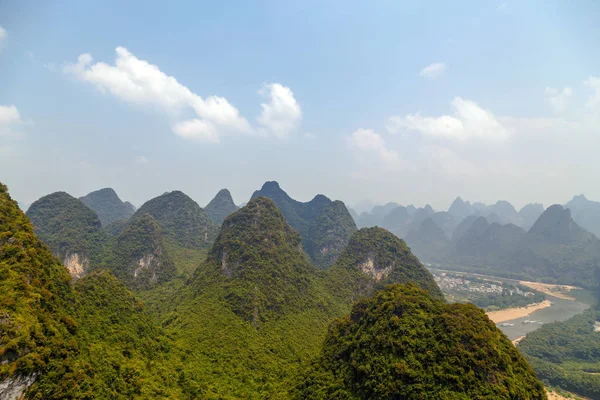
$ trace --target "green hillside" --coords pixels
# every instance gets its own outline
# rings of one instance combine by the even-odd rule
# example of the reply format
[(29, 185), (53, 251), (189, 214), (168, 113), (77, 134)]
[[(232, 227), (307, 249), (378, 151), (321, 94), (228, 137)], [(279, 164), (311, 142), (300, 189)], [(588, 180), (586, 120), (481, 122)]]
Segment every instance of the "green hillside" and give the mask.
[(205, 213), (212, 221), (220, 225), (227, 216), (239, 209), (238, 208), (233, 201), (230, 191), (226, 189), (221, 189), (217, 194), (209, 203), (204, 209)]
[(470, 304), (448, 304), (430, 297), (427, 292), (411, 284), (405, 285), (396, 284), (387, 287), (370, 298), (357, 303), (350, 314), (332, 323), (319, 358), (307, 369), (296, 388), (296, 399), (546, 399), (544, 388), (524, 358), (500, 330), (487, 318), (482, 310)]
[(37, 235), (67, 267), (72, 275), (76, 277), (82, 276), (94, 266), (99, 264), (103, 256), (103, 250), (107, 240), (105, 232), (101, 229), (101, 223), (95, 212), (90, 209), (79, 200), (64, 192), (57, 192), (40, 198), (29, 207), (27, 214), (33, 225)]
[(535, 369), (540, 379), (547, 384), (567, 390), (593, 399), (600, 398), (600, 308), (596, 306), (587, 310), (582, 314), (573, 317), (566, 321), (557, 322), (546, 324), (537, 330), (528, 334), (524, 340), (519, 343), (519, 348)]
[(210, 247), (218, 232), (218, 227), (216, 223), (209, 219), (204, 211), (190, 198), (181, 191), (172, 191), (164, 194), (148, 201), (141, 206), (130, 219), (130, 223), (141, 217), (145, 214), (151, 215), (158, 223), (161, 227), (164, 235), (182, 247), (196, 249), (201, 249)]
[(105, 188), (90, 193), (78, 199), (82, 202), (97, 214), (103, 226), (106, 226), (116, 221), (129, 219), (135, 211), (135, 207), (130, 202), (123, 202), (112, 188)]
[(412, 282), (429, 292), (434, 297), (443, 300), (443, 295), (429, 272), (410, 251), (405, 242), (384, 229), (375, 227), (376, 228), (362, 228), (353, 235), (348, 245), (334, 266), (328, 272), (328, 285), (332, 293), (349, 305), (365, 296), (371, 296), (375, 290), (383, 288), (385, 284), (396, 283), (407, 283)]
[(292, 228), (296, 230), (302, 238), (303, 247), (316, 266), (322, 269), (328, 269), (340, 255), (352, 234), (356, 229), (356, 224), (344, 204), (340, 201), (333, 202), (324, 195), (317, 195), (311, 201), (304, 203), (292, 199), (286, 192), (282, 190), (277, 182), (265, 182), (261, 189), (254, 192), (251, 199), (263, 196), (272, 199), (281, 211)]
[(69, 273), (50, 251), (34, 234), (32, 224), (8, 193), (6, 186), (0, 184), (0, 382), (9, 379), (15, 380), (45, 370), (54, 359), (59, 358), (73, 346), (72, 334), (76, 326), (73, 307), (75, 296), (71, 287)]
[(143, 214), (126, 226), (114, 242), (107, 264), (116, 276), (129, 286), (135, 288), (148, 288), (159, 283), (167, 281), (175, 276), (176, 268), (167, 251), (160, 226), (150, 214)]

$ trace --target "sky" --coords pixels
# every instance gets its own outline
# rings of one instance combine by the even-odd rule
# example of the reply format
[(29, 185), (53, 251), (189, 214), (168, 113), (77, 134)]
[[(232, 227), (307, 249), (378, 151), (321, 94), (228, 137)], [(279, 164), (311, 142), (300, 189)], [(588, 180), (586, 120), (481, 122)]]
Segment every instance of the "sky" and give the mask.
[(204, 207), (221, 188), (228, 188), (237, 203), (244, 203), (266, 181), (275, 180), (294, 198), (307, 202), (318, 192), (351, 205), (362, 202), (430, 205), (445, 210), (455, 197), (488, 203), (503, 199), (519, 207), (529, 202), (564, 203), (581, 192), (591, 199), (600, 200), (600, 170), (596, 163), (600, 146), (600, 1), (534, 1), (282, 1), (159, 2), (155, 1), (49, 2), (0, 0), (0, 179), (19, 202), (29, 203), (46, 194), (63, 190), (77, 197), (102, 187), (113, 187), (123, 199), (138, 205), (168, 190), (182, 190)]

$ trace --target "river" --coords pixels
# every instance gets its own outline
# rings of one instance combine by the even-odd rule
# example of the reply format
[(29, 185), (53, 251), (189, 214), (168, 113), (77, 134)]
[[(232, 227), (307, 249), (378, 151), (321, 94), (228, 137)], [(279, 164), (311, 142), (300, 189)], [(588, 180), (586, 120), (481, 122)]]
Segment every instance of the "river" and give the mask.
[[(535, 311), (528, 316), (496, 324), (512, 341), (537, 329), (544, 324), (547, 323), (565, 320), (583, 312), (593, 304), (594, 300), (593, 296), (587, 290), (579, 289), (568, 293), (576, 299), (573, 300), (560, 299), (546, 294), (546, 298), (552, 302), (552, 306), (550, 307)], [(502, 326), (500, 325), (513, 324), (513, 326)], [(522, 323), (525, 321), (534, 321), (536, 322)]]
[[(589, 291), (582, 289), (578, 289), (569, 291), (569, 295), (575, 299), (570, 300), (559, 298), (546, 294), (546, 298), (552, 302), (552, 306), (535, 311), (527, 316), (495, 324), (512, 340), (519, 338), (537, 329), (547, 323), (566, 320), (576, 315), (581, 313), (594, 304), (594, 297)], [(454, 273), (481, 278), (495, 280), (514, 284), (518, 284), (519, 281), (500, 277), (496, 277), (488, 275), (472, 274), (461, 271), (442, 270), (435, 268), (429, 268), (433, 271), (440, 271)]]

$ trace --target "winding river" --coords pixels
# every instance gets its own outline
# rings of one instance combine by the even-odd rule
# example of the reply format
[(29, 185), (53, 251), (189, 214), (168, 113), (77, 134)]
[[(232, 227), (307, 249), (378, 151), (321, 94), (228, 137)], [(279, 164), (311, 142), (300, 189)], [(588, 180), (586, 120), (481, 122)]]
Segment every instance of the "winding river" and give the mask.
[[(552, 306), (534, 311), (526, 316), (504, 321), (496, 324), (508, 337), (511, 341), (524, 336), (528, 333), (536, 330), (544, 324), (568, 319), (576, 315), (581, 313), (594, 304), (594, 297), (589, 291), (578, 288), (567, 293), (574, 299), (568, 299), (558, 298), (546, 293), (546, 299), (551, 301)], [(471, 274), (460, 271), (443, 270), (435, 268), (435, 270), (440, 271), (462, 274), (462, 275), (494, 280), (515, 284), (519, 284), (519, 281), (495, 276), (475, 274)]]

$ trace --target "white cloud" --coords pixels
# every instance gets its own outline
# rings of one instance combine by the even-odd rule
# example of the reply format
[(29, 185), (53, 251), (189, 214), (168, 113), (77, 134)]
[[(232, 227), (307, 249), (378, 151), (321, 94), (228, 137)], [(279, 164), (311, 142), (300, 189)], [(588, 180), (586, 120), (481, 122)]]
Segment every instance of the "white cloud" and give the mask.
[(564, 113), (567, 109), (569, 105), (573, 91), (570, 87), (565, 87), (562, 91), (556, 88), (546, 87), (544, 92), (546, 103), (552, 108), (554, 112), (560, 114)]
[(2, 51), (3, 47), (8, 35), (5, 29), (4, 28), (0, 26), (0, 54)]
[(147, 165), (149, 162), (148, 158), (145, 156), (141, 155), (134, 157), (134, 163), (138, 165)]
[(18, 110), (15, 105), (5, 106), (0, 105), (0, 125), (6, 125), (11, 124), (22, 123), (22, 121)]
[(258, 123), (274, 135), (281, 138), (289, 136), (297, 127), (302, 117), (302, 111), (293, 94), (290, 88), (284, 86), (278, 83), (272, 83), (264, 86), (259, 92), (262, 96), (271, 98), (269, 103), (261, 103), (262, 111), (257, 119)]
[(419, 75), (428, 79), (434, 79), (444, 74), (444, 73), (447, 69), (447, 65), (445, 63), (441, 62), (437, 62), (431, 64), (424, 68), (420, 71)]
[(374, 157), (388, 170), (398, 170), (406, 167), (406, 163), (402, 160), (397, 152), (388, 149), (383, 138), (371, 129), (357, 129), (352, 135), (347, 138), (347, 142), (350, 148), (359, 153), (360, 156)]
[(444, 115), (437, 117), (425, 117), (418, 114), (411, 114), (404, 116), (393, 116), (389, 119), (388, 130), (393, 133), (398, 133), (404, 130), (416, 131), (428, 136), (462, 141), (470, 139), (480, 139), (492, 141), (502, 141), (507, 139), (510, 135), (510, 131), (500, 123), (496, 117), (489, 111), (482, 108), (473, 101), (455, 97), (451, 103), (455, 111), (454, 115)]
[(593, 90), (592, 94), (589, 98), (586, 104), (586, 107), (592, 110), (600, 111), (600, 78), (591, 76), (591, 77), (584, 81), (584, 85), (589, 88)]
[(67, 64), (64, 68), (64, 72), (81, 80), (94, 84), (100, 91), (109, 93), (125, 101), (135, 104), (156, 106), (171, 116), (177, 116), (183, 111), (191, 109), (196, 114), (196, 118), (184, 121), (178, 120), (173, 125), (173, 132), (186, 139), (213, 142), (219, 142), (222, 135), (230, 134), (260, 134), (266, 136), (285, 137), (296, 127), (302, 116), (301, 110), (290, 89), (277, 83), (267, 84), (261, 93), (270, 97), (270, 102), (262, 105), (263, 110), (258, 120), (262, 126), (258, 129), (252, 127), (245, 118), (241, 116), (239, 110), (222, 97), (214, 96), (203, 98), (180, 83), (172, 76), (167, 75), (156, 66), (138, 58), (123, 47), (117, 47), (115, 66), (100, 62), (94, 63), (91, 54), (81, 54), (76, 64)]
[(174, 125), (173, 130), (177, 135), (185, 139), (217, 143), (220, 142), (220, 137), (215, 125), (209, 121), (198, 119), (184, 121)]
[(18, 110), (15, 105), (0, 105), (0, 136), (18, 136), (19, 134), (13, 130), (17, 126), (24, 124), (24, 123)]

